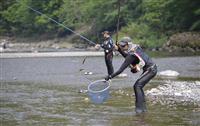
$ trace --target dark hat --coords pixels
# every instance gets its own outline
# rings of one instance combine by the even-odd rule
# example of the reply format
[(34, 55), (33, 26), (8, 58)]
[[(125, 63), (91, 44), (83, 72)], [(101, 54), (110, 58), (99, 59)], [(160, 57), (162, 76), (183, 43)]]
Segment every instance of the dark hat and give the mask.
[(123, 47), (124, 46), (128, 44), (129, 43), (125, 41), (121, 41), (120, 40), (119, 45)]
[(132, 41), (130, 37), (124, 37), (120, 40), (119, 44), (120, 46), (124, 46), (128, 44), (128, 43)]
[(104, 31), (103, 30), (102, 35), (106, 34), (110, 34), (110, 32), (108, 31)]

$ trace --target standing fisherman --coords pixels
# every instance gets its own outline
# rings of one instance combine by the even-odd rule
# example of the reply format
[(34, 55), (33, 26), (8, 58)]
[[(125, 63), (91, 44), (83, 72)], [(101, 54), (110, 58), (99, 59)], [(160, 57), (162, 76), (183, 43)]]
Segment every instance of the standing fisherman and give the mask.
[(104, 41), (101, 45), (97, 44), (96, 44), (95, 48), (100, 48), (101, 46), (104, 50), (105, 56), (105, 61), (108, 73), (108, 75), (109, 75), (113, 74), (114, 70), (112, 62), (113, 58), (113, 55), (114, 43), (111, 37), (109, 32), (107, 31), (103, 31), (105, 32), (102, 32), (104, 39)]
[(108, 80), (113, 78), (123, 72), (128, 66), (131, 68), (131, 72), (134, 73), (135, 73), (143, 69), (143, 72), (139, 78), (138, 78), (133, 87), (134, 89), (136, 99), (135, 102), (135, 109), (136, 113), (140, 113), (145, 112), (147, 111), (146, 106), (144, 93), (143, 88), (156, 74), (157, 73), (157, 69), (156, 65), (147, 54), (143, 51), (139, 45), (133, 44), (130, 42), (132, 41), (129, 37), (125, 37), (119, 42), (118, 47), (118, 49), (117, 49), (120, 53), (125, 59), (124, 63), (121, 66), (118, 71), (106, 77), (105, 80)]

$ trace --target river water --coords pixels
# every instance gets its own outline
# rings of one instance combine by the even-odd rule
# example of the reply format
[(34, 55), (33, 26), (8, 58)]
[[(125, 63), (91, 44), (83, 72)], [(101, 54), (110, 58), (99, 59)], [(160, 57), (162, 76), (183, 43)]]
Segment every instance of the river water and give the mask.
[[(196, 126), (200, 125), (200, 73), (200, 59), (199, 55), (194, 57), (179, 57), (155, 58), (153, 59), (158, 66), (158, 72), (166, 70), (173, 70), (180, 73), (179, 77), (175, 78), (163, 77), (157, 76), (145, 86), (145, 91), (147, 102), (148, 112), (144, 114), (138, 115), (134, 112), (134, 99), (132, 87), (134, 83), (141, 73), (138, 73), (134, 75), (130, 73), (129, 68), (123, 72), (129, 76), (125, 78), (117, 78), (112, 80), (109, 100), (102, 104), (93, 104), (88, 99), (87, 93), (80, 93), (80, 90), (84, 92), (90, 82), (104, 78), (106, 74), (106, 69), (103, 57), (87, 57), (83, 65), (84, 57), (37, 58), (5, 58), (0, 59), (1, 69), (0, 107), (0, 121), (2, 126), (14, 126), (18, 125), (27, 126), (37, 125), (39, 126), (64, 125), (75, 126), (79, 125), (84, 126), (130, 126), (134, 125), (145, 126), (188, 126), (192, 125)], [(115, 69), (118, 69), (123, 61), (123, 58), (119, 57), (114, 57), (114, 65)], [(92, 72), (92, 75), (85, 75), (84, 72)], [(170, 92), (166, 92), (169, 88)]]

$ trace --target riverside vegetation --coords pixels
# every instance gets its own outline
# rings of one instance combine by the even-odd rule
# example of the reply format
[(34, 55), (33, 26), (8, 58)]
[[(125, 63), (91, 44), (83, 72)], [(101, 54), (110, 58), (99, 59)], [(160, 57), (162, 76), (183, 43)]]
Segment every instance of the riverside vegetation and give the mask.
[[(69, 31), (47, 19), (44, 15), (39, 15), (28, 8), (27, 5), (35, 9), (40, 11), (50, 17), (85, 36), (95, 42), (100, 42), (101, 38), (101, 31), (108, 30), (113, 33), (113, 38), (115, 39), (116, 32), (118, 0), (72, 0), (47, 0), (43, 1), (25, 0), (18, 0), (18, 2), (13, 0), (2, 0), (0, 3), (0, 36), (11, 36), (15, 38), (29, 38), (33, 39), (37, 42), (44, 39), (53, 40), (57, 39), (63, 41), (63, 37), (66, 42), (76, 43), (84, 43), (82, 39), (74, 35)], [(139, 44), (144, 48), (162, 50), (163, 48), (169, 50), (179, 47), (184, 48), (189, 47), (189, 50), (195, 51), (199, 51), (200, 45), (200, 35), (199, 31), (200, 27), (200, 19), (199, 21), (200, 13), (200, 1), (183, 0), (179, 1), (175, 0), (119, 0), (121, 4), (120, 20), (119, 27), (120, 27), (119, 34), (119, 38), (123, 36), (131, 36), (135, 42)]]

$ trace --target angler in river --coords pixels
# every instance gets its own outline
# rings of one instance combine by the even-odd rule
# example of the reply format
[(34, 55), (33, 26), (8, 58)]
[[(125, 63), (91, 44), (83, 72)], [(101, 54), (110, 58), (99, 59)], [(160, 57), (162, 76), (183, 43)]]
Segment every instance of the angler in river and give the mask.
[(105, 80), (108, 80), (113, 78), (121, 73), (128, 67), (130, 67), (132, 73), (135, 73), (143, 69), (143, 73), (141, 75), (136, 81), (133, 87), (134, 89), (136, 99), (135, 102), (135, 109), (136, 113), (142, 113), (147, 111), (146, 106), (144, 93), (143, 88), (156, 74), (157, 72), (157, 67), (156, 65), (151, 59), (142, 49), (139, 45), (133, 44), (130, 42), (132, 41), (130, 37), (126, 37), (122, 38), (116, 48), (125, 59), (125, 60), (119, 69), (114, 73), (106, 77)]
[(104, 38), (104, 42), (100, 45), (101, 44), (96, 44), (95, 48), (98, 49), (101, 47), (104, 49), (105, 57), (105, 61), (107, 69), (108, 75), (109, 75), (113, 74), (114, 70), (112, 62), (113, 58), (113, 55), (114, 43), (110, 35), (110, 32), (106, 31), (105, 31), (102, 33)]
[[(57, 21), (53, 19), (39, 11), (27, 5), (25, 5), (25, 6), (38, 14), (42, 15), (48, 19), (49, 20), (64, 28), (77, 35), (89, 43), (96, 46), (94, 47), (97, 49), (99, 49), (101, 46), (104, 50), (105, 54), (105, 62), (107, 67), (108, 75), (111, 75), (114, 71), (113, 65), (112, 62), (113, 58), (113, 54), (114, 44), (112, 39), (110, 35), (110, 32), (106, 31), (105, 31), (102, 33), (104, 38), (104, 42), (101, 45), (97, 44), (94, 42), (85, 37), (78, 33), (74, 31), (68, 27), (61, 23), (60, 23)], [(21, 2), (17, 0), (17, 2), (21, 4)]]

